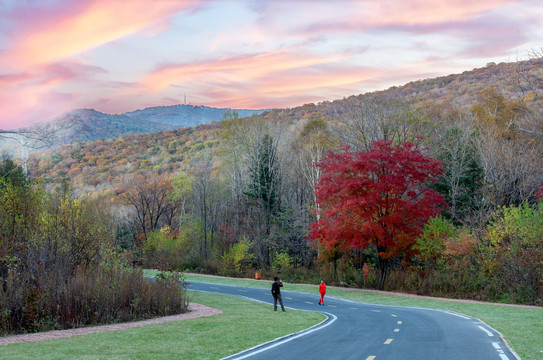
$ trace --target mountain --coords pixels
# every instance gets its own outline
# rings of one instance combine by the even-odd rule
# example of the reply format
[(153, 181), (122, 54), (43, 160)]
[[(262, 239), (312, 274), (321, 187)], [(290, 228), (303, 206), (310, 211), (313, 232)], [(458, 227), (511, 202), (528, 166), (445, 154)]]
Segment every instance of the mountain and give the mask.
[(241, 117), (263, 112), (263, 110), (238, 110), (188, 105), (167, 106), (151, 107), (121, 114), (107, 114), (91, 109), (81, 109), (73, 110), (59, 116), (48, 122), (35, 124), (30, 128), (34, 130), (41, 130), (47, 133), (56, 133), (54, 144), (56, 146), (69, 143), (101, 139), (116, 138), (132, 134), (150, 133), (200, 125), (221, 120), (225, 114), (236, 110)]
[[(261, 113), (265, 110), (242, 110), (188, 105), (167, 106), (151, 107), (121, 114), (107, 114), (91, 109), (78, 109), (69, 111), (50, 120), (38, 123), (20, 130), (31, 133), (31, 137), (44, 141), (26, 141), (29, 150), (52, 148), (71, 143), (93, 141), (100, 139), (108, 139), (121, 137), (133, 134), (141, 134), (158, 132), (194, 126), (219, 121), (226, 115), (236, 111), (240, 118)], [(21, 144), (17, 140), (0, 137), (0, 152), (5, 152), (18, 157), (21, 152)]]
[(150, 121), (144, 118), (137, 118), (128, 116), (124, 114), (107, 114), (91, 109), (76, 109), (63, 114), (49, 121), (32, 125), (30, 129), (39, 133), (55, 134), (55, 138), (54, 145), (56, 146), (73, 142), (92, 141), (99, 139), (114, 138), (130, 134), (141, 133), (148, 133), (169, 130), (173, 129), (173, 126), (163, 122), (154, 121)]
[(263, 112), (263, 110), (235, 110), (224, 108), (217, 108), (202, 106), (183, 105), (151, 107), (122, 114), (135, 119), (145, 119), (149, 121), (169, 124), (176, 128), (194, 126), (221, 120), (226, 112), (236, 111), (240, 117), (246, 117)]

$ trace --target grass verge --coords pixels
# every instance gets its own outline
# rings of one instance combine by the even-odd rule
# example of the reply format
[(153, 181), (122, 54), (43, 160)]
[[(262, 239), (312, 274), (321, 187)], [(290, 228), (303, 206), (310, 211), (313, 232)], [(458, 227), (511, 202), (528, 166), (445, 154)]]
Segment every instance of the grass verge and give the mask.
[(13, 344), (0, 347), (0, 359), (79, 359), (83, 360), (110, 359), (185, 359), (189, 360), (218, 359), (284, 335), (307, 328), (323, 320), (324, 316), (316, 312), (291, 311), (287, 313), (273, 312), (271, 306), (231, 296), (195, 292), (191, 292), (190, 297), (191, 301), (222, 310), (222, 314), (209, 317), (191, 319), (110, 332), (97, 333), (81, 336), (35, 343)]
[[(444, 300), (391, 295), (358, 290), (328, 287), (327, 295), (366, 303), (450, 310), (477, 318), (481, 320), (502, 334), (510, 345), (521, 358), (527, 360), (543, 360), (543, 308), (526, 308), (495, 304), (480, 304), (456, 302)], [(184, 274), (187, 281), (198, 281), (251, 287), (268, 288), (272, 285), (269, 281), (215, 277), (190, 274)], [(285, 284), (284, 291), (294, 291), (318, 294), (317, 286), (289, 284)], [(152, 271), (148, 271), (147, 275), (152, 275)]]

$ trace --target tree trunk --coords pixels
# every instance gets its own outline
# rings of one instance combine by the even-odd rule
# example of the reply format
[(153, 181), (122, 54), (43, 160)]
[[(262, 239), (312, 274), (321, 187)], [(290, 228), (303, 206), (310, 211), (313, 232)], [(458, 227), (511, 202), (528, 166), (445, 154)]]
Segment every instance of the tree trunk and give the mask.
[(388, 272), (389, 259), (384, 259), (380, 257), (378, 259), (379, 277), (378, 286), (378, 290), (382, 290), (384, 289), (384, 285)]

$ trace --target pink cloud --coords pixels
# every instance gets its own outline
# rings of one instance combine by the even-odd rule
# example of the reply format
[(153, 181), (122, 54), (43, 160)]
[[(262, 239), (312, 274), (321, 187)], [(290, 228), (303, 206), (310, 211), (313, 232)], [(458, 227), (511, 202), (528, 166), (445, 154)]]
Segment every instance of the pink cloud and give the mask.
[(163, 25), (173, 13), (197, 5), (195, 1), (165, 1), (157, 2), (145, 0), (79, 0), (77, 1), (63, 1), (61, 5), (56, 4), (55, 8), (19, 7), (11, 17), (11, 21), (14, 25), (8, 32), (11, 47), (5, 52), (5, 61), (22, 66), (32, 66), (54, 62), (114, 40), (157, 25)]
[(293, 69), (309, 67), (332, 62), (338, 61), (346, 57), (343, 55), (317, 56), (300, 53), (293, 53), (283, 50), (275, 50), (269, 52), (218, 59), (184, 64), (164, 66), (151, 73), (144, 79), (143, 84), (152, 91), (159, 91), (173, 84), (189, 81), (197, 79), (208, 82), (211, 79), (233, 79), (236, 81), (249, 80), (274, 73)]
[(59, 91), (60, 87), (75, 80), (88, 81), (97, 74), (106, 73), (102, 68), (77, 63), (64, 62), (60, 63), (49, 64), (32, 68), (27, 73), (4, 75), (0, 76), (0, 106), (2, 113), (0, 120), (0, 128), (15, 128), (27, 126), (34, 122), (47, 119), (61, 112), (71, 109), (80, 94), (76, 91)]
[(48, 84), (43, 84), (29, 88), (24, 88), (16, 92), (5, 91), (0, 88), (0, 107), (2, 110), (2, 115), (0, 118), (0, 129), (11, 129), (25, 127), (37, 121), (49, 119), (51, 116), (70, 109), (76, 94), (65, 94), (54, 92), (54, 85)]
[[(356, 2), (358, 9), (343, 13), (342, 16), (318, 22), (312, 22), (308, 25), (300, 25), (296, 31), (305, 36), (351, 32), (374, 30), (396, 29), (400, 28), (407, 29), (411, 26), (426, 26), (453, 23), (457, 22), (462, 23), (472, 18), (491, 11), (504, 5), (518, 3), (518, 0), (486, 0), (481, 1), (463, 0), (441, 0), (429, 2), (425, 0), (394, 0), (392, 1), (370, 1)], [(340, 9), (341, 3), (337, 3)]]
[(19, 74), (14, 74), (0, 75), (0, 89), (1, 89), (8, 86), (12, 86), (16, 84), (18, 84), (32, 78), (31, 74), (25, 73), (17, 73)]

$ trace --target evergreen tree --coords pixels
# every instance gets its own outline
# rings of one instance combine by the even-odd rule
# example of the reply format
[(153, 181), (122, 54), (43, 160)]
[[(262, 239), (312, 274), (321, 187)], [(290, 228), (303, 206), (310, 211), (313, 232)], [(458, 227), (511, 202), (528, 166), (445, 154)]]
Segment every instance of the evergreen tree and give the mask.
[(29, 184), (26, 176), (21, 166), (18, 166), (13, 160), (9, 159), (4, 159), (0, 164), (0, 187), (3, 180), (4, 181), (7, 182), (16, 187), (23, 187)]
[(267, 134), (262, 137), (255, 155), (256, 157), (252, 163), (249, 170), (250, 174), (250, 178), (249, 189), (245, 194), (251, 198), (256, 199), (260, 205), (264, 208), (268, 216), (275, 215), (279, 209), (279, 198), (278, 194), (279, 180), (279, 170), (276, 145), (274, 143), (273, 138)]

